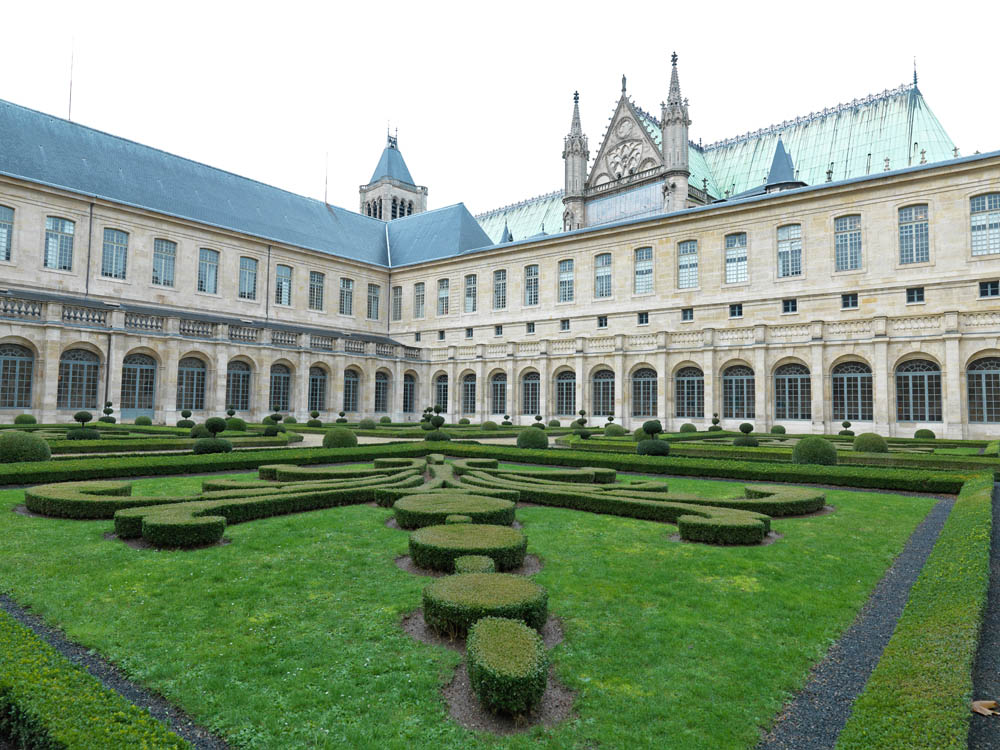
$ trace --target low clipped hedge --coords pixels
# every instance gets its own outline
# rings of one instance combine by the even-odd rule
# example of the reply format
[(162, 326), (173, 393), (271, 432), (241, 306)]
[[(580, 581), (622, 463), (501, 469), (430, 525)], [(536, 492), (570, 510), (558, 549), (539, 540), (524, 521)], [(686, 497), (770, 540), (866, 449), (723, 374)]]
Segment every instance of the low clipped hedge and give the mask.
[(548, 654), (539, 634), (520, 621), (506, 618), (484, 617), (476, 622), (469, 630), (467, 645), (467, 666), (471, 687), (482, 705), (491, 712), (520, 716), (529, 712), (539, 704), (545, 691), (549, 664)]
[[(444, 523), (448, 524), (467, 523), (471, 523), (473, 519), (469, 516), (460, 514), (452, 514), (445, 517)], [(456, 563), (457, 566), (457, 560)], [(492, 566), (492, 560), (491, 563)]]
[(535, 427), (528, 427), (518, 434), (516, 443), (518, 448), (539, 450), (548, 448), (548, 437), (544, 431)]
[(212, 437), (213, 438), (203, 438), (196, 441), (193, 447), (193, 453), (197, 455), (217, 453), (230, 453), (233, 449), (233, 445), (230, 441), (225, 439)]
[(453, 572), (455, 558), (465, 555), (481, 555), (490, 557), (501, 572), (520, 567), (523, 563), (527, 546), (527, 538), (521, 531), (507, 526), (480, 524), (444, 524), (424, 527), (412, 533), (409, 539), (409, 549), (412, 560), (419, 567), (431, 570)]
[(65, 440), (99, 440), (102, 436), (101, 431), (95, 428), (82, 427), (71, 428), (66, 431)]
[[(690, 423), (684, 423), (679, 427), (679, 432), (684, 433), (692, 433), (697, 432), (697, 428), (694, 424)], [(606, 430), (604, 434), (608, 434)]]
[(48, 442), (40, 436), (31, 433), (18, 431), (11, 431), (0, 434), (0, 463), (32, 462), (47, 461), (51, 458), (51, 452)]
[(151, 418), (147, 416), (140, 416), (135, 418), (134, 423), (140, 426), (151, 426), (152, 422)]
[(247, 428), (247, 424), (243, 419), (236, 417), (230, 417), (225, 420), (227, 430), (244, 432)]
[(495, 431), (499, 430), (499, 426), (496, 422), (492, 421), (485, 421), (480, 424), (480, 429), (486, 431)]
[(873, 453), (888, 453), (889, 449), (884, 437), (876, 433), (862, 433), (854, 438), (852, 446), (854, 451), (858, 452)]
[(781, 425), (773, 425), (770, 429), (771, 434), (786, 434), (786, 428)]
[(670, 444), (663, 441), (655, 439), (645, 439), (638, 442), (636, 446), (636, 452), (638, 455), (653, 456), (668, 456), (670, 452)]
[(484, 617), (502, 617), (520, 621), (539, 631), (548, 618), (548, 599), (546, 590), (530, 579), (522, 576), (500, 573), (466, 573), (438, 578), (426, 586), (422, 594), (423, 616), (427, 625), (437, 632), (452, 637), (463, 637), (475, 622)]
[(115, 692), (106, 688), (94, 677), (73, 663), (5, 613), (0, 613), (0, 737), (9, 739), (14, 746), (42, 750), (132, 750), (139, 747), (154, 750), (183, 750), (191, 748), (189, 744), (174, 734), (163, 724)]
[(374, 420), (366, 418), (367, 419), (361, 419), (358, 424), (359, 429), (366, 430), (375, 430), (377, 426)]
[(455, 574), (470, 573), (494, 573), (496, 570), (495, 564), (490, 557), (479, 555), (464, 555), (455, 559)]
[(473, 495), (461, 490), (452, 490), (436, 493), (409, 495), (399, 500), (392, 506), (397, 523), (402, 529), (414, 529), (443, 524), (450, 515), (462, 515), (468, 517), (471, 523), (509, 526), (514, 522), (515, 504), (508, 500), (480, 495)]

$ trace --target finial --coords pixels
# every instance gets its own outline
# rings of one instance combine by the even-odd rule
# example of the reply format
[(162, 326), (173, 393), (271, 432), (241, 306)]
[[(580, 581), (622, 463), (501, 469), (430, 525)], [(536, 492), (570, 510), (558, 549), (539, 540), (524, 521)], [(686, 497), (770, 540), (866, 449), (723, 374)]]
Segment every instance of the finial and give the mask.
[(626, 77), (624, 73), (622, 76), (622, 93), (625, 94), (626, 90)]
[(575, 91), (573, 96), (574, 102), (576, 105), (578, 103), (579, 99), (579, 95), (578, 91)]
[(678, 57), (677, 52), (673, 52), (671, 56), (671, 62), (674, 68), (675, 66), (676, 68)]
[(918, 79), (917, 74), (916, 58), (914, 55), (913, 62), (913, 86), (917, 86)]

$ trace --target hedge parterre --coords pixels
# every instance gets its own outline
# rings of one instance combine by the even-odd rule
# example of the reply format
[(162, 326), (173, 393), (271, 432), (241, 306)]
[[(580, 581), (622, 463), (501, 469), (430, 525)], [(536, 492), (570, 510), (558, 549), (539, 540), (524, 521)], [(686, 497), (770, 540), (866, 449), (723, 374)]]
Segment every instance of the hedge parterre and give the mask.
[(518, 716), (527, 714), (540, 702), (546, 687), (549, 658), (541, 638), (537, 632), (518, 620), (495, 617), (483, 617), (470, 628), (467, 643), (467, 667), (471, 686), (482, 704), (491, 711)]
[(503, 617), (518, 620), (537, 630), (541, 629), (548, 617), (548, 596), (545, 589), (528, 578), (508, 573), (465, 573), (438, 578), (423, 590), (423, 615), (426, 623), (438, 633), (451, 637), (462, 637), (477, 620), (489, 616)]

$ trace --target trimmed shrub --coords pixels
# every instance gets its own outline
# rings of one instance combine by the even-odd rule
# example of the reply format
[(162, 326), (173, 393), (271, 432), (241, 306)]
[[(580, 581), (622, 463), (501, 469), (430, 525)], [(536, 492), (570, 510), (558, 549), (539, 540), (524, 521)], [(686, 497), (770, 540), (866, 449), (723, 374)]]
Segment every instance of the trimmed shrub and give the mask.
[(274, 437), (278, 435), (278, 430), (276, 425), (272, 424), (265, 426), (263, 433), (263, 437)]
[(388, 416), (382, 416), (379, 420), (380, 425), (381, 424), (391, 424), (392, 419)]
[(73, 420), (83, 425), (91, 421), (92, 421), (93, 417), (91, 413), (87, 411), (79, 411), (73, 415)]
[(450, 441), (451, 437), (449, 433), (439, 429), (434, 429), (432, 426), (432, 429), (426, 432), (424, 438), (427, 441)]
[(528, 713), (540, 703), (546, 687), (549, 658), (543, 642), (539, 634), (520, 621), (504, 618), (486, 617), (479, 620), (470, 628), (467, 643), (467, 666), (471, 687), (483, 706), (492, 712), (519, 716)]
[(225, 420), (226, 424), (226, 429), (232, 431), (239, 431), (241, 432), (246, 431), (247, 426), (246, 423), (243, 419), (235, 417), (231, 417)]
[(228, 405), (227, 408), (226, 412), (227, 416), (232, 417), (236, 415), (236, 411), (232, 405)]
[(636, 449), (636, 453), (640, 455), (663, 456), (669, 455), (670, 447), (669, 443), (656, 439), (645, 439), (638, 442)]
[(270, 419), (276, 424), (282, 422), (283, 418), (282, 414), (276, 412), (269, 415)]
[(733, 439), (733, 445), (740, 447), (758, 447), (759, 444), (758, 439), (748, 434), (741, 434)]
[(443, 577), (433, 581), (423, 590), (422, 601), (425, 622), (435, 631), (450, 636), (463, 636), (476, 621), (487, 616), (504, 617), (520, 621), (537, 630), (543, 626), (548, 616), (546, 590), (528, 578), (512, 574), (494, 573), (468, 573)]
[(112, 424), (116, 423), (116, 418), (112, 416), (108, 415), (103, 415), (105, 416), (100, 417), (97, 421), (104, 423)]
[[(467, 515), (457, 514), (447, 515), (444, 521), (445, 524), (464, 523), (471, 523), (472, 519)], [(485, 559), (490, 559), (490, 563), (492, 567), (492, 561), (489, 557)], [(463, 571), (466, 572), (478, 572), (476, 571)]]
[[(197, 439), (212, 437), (212, 434), (203, 423), (195, 426), (189, 431), (189, 437)], [(266, 437), (266, 430), (265, 435)]]
[(722, 427), (721, 426), (717, 424), (713, 424), (713, 425), (708, 426), (707, 431), (711, 432), (718, 431), (722, 431)]
[(769, 431), (773, 434), (786, 434), (786, 428), (781, 425), (773, 425)]
[(297, 419), (293, 416), (288, 416), (283, 419), (283, 423), (286, 424), (297, 424)]
[(471, 423), (469, 419), (464, 417), (458, 420), (458, 424), (463, 426), (466, 425), (470, 425)]
[(319, 420), (314, 418), (309, 420), (308, 420), (306, 424), (308, 427), (321, 428), (324, 424)]
[(151, 426), (152, 422), (151, 418), (147, 416), (140, 416), (135, 418), (134, 424), (138, 426)]
[(634, 439), (638, 442), (650, 439), (650, 435), (643, 430), (642, 427), (634, 429), (633, 433)]
[(266, 416), (261, 420), (261, 424), (266, 426), (267, 425), (272, 425), (276, 424), (276, 422), (268, 416)]
[(514, 522), (515, 504), (509, 500), (486, 496), (465, 494), (458, 489), (444, 492), (410, 495), (400, 499), (392, 506), (397, 523), (402, 529), (413, 529), (445, 523), (448, 517), (456, 514), (466, 516), (474, 523), (509, 526)]
[(518, 448), (527, 449), (547, 449), (548, 445), (548, 437), (543, 431), (532, 426), (521, 431), (518, 435), (516, 444)]
[(358, 424), (358, 428), (364, 430), (376, 430), (376, 424), (373, 420), (369, 418), (365, 418), (360, 420)]
[(177, 427), (182, 428), (189, 429), (194, 427), (196, 423), (189, 419), (181, 419), (176, 424)]
[(494, 431), (500, 429), (496, 422), (490, 421), (485, 421), (480, 425), (480, 429), (487, 431)]
[(205, 427), (213, 436), (226, 430), (226, 421), (219, 417), (213, 417), (206, 420), (204, 424)]
[(445, 418), (437, 414), (430, 418), (429, 422), (433, 429), (440, 429), (445, 423)]
[(876, 433), (863, 433), (855, 437), (852, 445), (854, 451), (872, 453), (888, 453), (889, 451), (886, 440), (880, 435)]
[(190, 418), (192, 414), (191, 410), (187, 409), (183, 409), (181, 413), (182, 418), (186, 419)]
[(510, 420), (506, 420), (501, 423), (502, 426), (513, 426), (513, 424)]
[(46, 440), (40, 436), (28, 432), (9, 430), (0, 434), (0, 463), (12, 463), (26, 461), (48, 461), (51, 457), (50, 448)]
[(832, 465), (837, 464), (837, 450), (831, 442), (819, 436), (811, 436), (801, 439), (795, 446), (792, 453), (792, 462), (798, 464), (809, 464)]
[(68, 440), (98, 440), (102, 438), (101, 432), (95, 428), (80, 427), (67, 429), (65, 438)]
[(27, 424), (37, 424), (37, 420), (33, 415), (27, 414), (22, 414), (16, 416), (13, 423), (18, 425)]
[(320, 412), (317, 410), (314, 410), (310, 411), (309, 415), (312, 419), (316, 419), (320, 416)]
[(442, 524), (423, 527), (412, 533), (409, 539), (409, 551), (414, 563), (422, 568), (453, 573), (455, 558), (464, 555), (477, 554), (491, 557), (499, 570), (504, 571), (519, 567), (523, 562), (527, 545), (527, 538), (521, 531), (507, 526), (480, 524)]
[(658, 434), (663, 432), (662, 425), (659, 420), (650, 420), (643, 423), (642, 428), (643, 432), (647, 434), (650, 438), (655, 439)]
[(194, 454), (228, 453), (233, 450), (233, 445), (229, 440), (213, 437), (208, 438), (203, 438), (196, 441), (193, 447)]
[(932, 430), (928, 429), (917, 429), (914, 434), (914, 438), (919, 439), (929, 439), (931, 440), (936, 439), (936, 434)]
[(620, 437), (628, 434), (626, 430), (621, 425), (615, 424), (607, 424), (604, 430), (604, 435), (611, 437)]
[(844, 429), (840, 431), (839, 430), (838, 435), (843, 436), (851, 437), (855, 436), (855, 435), (854, 431), (848, 429)]
[(323, 448), (340, 448), (357, 446), (358, 442), (357, 437), (354, 432), (346, 428), (333, 428), (328, 430), (323, 439)]
[(690, 423), (685, 423), (680, 426), (679, 432), (684, 433), (690, 433), (697, 432), (697, 429), (695, 425)]
[(748, 435), (754, 431), (754, 426), (750, 423), (743, 422), (739, 426), (739, 431), (745, 435)]
[(548, 423), (548, 427), (553, 428), (557, 428), (561, 426), (561, 424), (559, 420), (555, 419), (551, 419)]
[(495, 565), (492, 559), (486, 556), (478, 555), (467, 555), (456, 558), (455, 563), (455, 570), (456, 574), (467, 573), (492, 573), (496, 572)]

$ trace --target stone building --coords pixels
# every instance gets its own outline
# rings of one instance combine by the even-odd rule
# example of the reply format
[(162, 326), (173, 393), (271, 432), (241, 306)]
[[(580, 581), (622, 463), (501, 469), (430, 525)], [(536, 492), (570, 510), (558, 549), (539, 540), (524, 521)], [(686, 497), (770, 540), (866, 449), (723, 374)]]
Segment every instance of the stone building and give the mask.
[(201, 420), (232, 406), (252, 420), (276, 410), (304, 419), (310, 410), (416, 421), (424, 406), (440, 403), (450, 419), (533, 421), (536, 414), (568, 422), (582, 408), (598, 424), (607, 414), (629, 427), (655, 417), (671, 430), (688, 421), (703, 429), (717, 412), (726, 428), (750, 420), (759, 431), (781, 423), (792, 433), (835, 432), (845, 418), (863, 430), (906, 436), (922, 426), (951, 437), (992, 435), (1000, 407), (1000, 152), (960, 158), (915, 84), (704, 147), (688, 141), (689, 105), (681, 96), (675, 57), (660, 118), (651, 118), (623, 93), (592, 163), (576, 99), (564, 147), (565, 189), (474, 218), (462, 204), (426, 211), (427, 190), (414, 182), (392, 137), (369, 183), (360, 188), (360, 214), (328, 205), (28, 109), (0, 101), (0, 415), (30, 412), (46, 421), (65, 421), (78, 409), (98, 410), (109, 399), (125, 420), (144, 414), (171, 425), (188, 408)]

